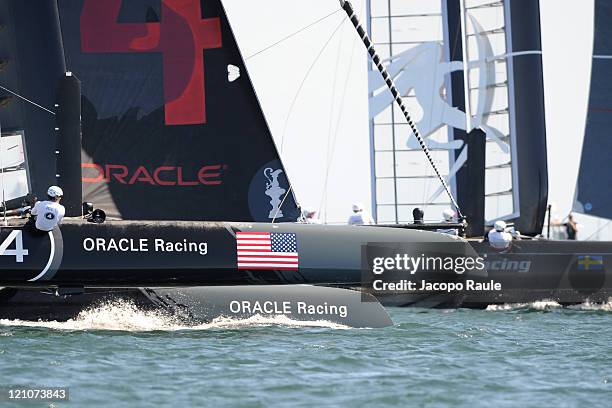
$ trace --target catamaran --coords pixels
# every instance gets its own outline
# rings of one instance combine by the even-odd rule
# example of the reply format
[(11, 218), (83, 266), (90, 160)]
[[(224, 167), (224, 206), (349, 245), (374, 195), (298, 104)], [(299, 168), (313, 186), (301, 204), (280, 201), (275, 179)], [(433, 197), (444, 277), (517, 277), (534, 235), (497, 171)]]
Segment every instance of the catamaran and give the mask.
[[(148, 2), (112, 0), (44, 0), (34, 7), (17, 0), (4, 2), (0, 11), (6, 16), (0, 42), (8, 58), (1, 65), (2, 88), (7, 92), (0, 105), (3, 201), (5, 212), (55, 183), (65, 190), (66, 217), (60, 226), (41, 236), (22, 217), (6, 218), (0, 232), (0, 318), (65, 320), (104, 300), (123, 299), (198, 321), (223, 315), (242, 316), (279, 311), (297, 319), (325, 319), (353, 326), (381, 327), (391, 322), (375, 298), (360, 289), (364, 280), (364, 250), (369, 244), (423, 248), (428, 245), (452, 246), (466, 241), (444, 234), (409, 228), (327, 226), (299, 224), (300, 210), (287, 174), (274, 144), (221, 0), (162, 0), (152, 5)], [(581, 293), (559, 269), (543, 269), (536, 259), (524, 274), (525, 264), (485, 248), (479, 252), (491, 255), (486, 273), (449, 275), (452, 281), (468, 279), (486, 283), (493, 277), (502, 281), (503, 290), (374, 294), (386, 304), (436, 306), (470, 306), (555, 297), (561, 301), (578, 302), (588, 296), (605, 294), (606, 284), (594, 293), (592, 283)], [(389, 87), (456, 210), (461, 210), (392, 82), (348, 2), (342, 2)], [(438, 274), (423, 278), (436, 281)], [(549, 253), (551, 245), (540, 247)]]
[[(565, 304), (589, 301), (606, 302), (610, 296), (612, 280), (609, 263), (612, 247), (611, 242), (549, 241), (541, 237), (548, 201), (548, 180), (539, 2), (508, 0), (416, 0), (402, 3), (367, 1), (365, 31), (372, 40), (366, 47), (381, 51), (381, 61), (396, 86), (398, 94), (410, 112), (424, 111), (416, 124), (423, 143), (396, 107), (395, 95), (389, 92), (376, 64), (369, 64), (369, 93), (372, 183), (372, 206), (379, 223), (406, 226), (415, 207), (421, 207), (431, 219), (457, 203), (468, 222), (467, 235), (473, 248), (486, 259), (488, 276), (503, 284), (501, 291), (466, 292), (454, 298), (447, 296), (416, 297), (392, 295), (380, 297), (384, 303), (402, 304), (484, 306), (491, 303), (526, 302), (549, 299)], [(575, 203), (575, 211), (610, 218), (612, 214), (607, 190), (593, 180), (605, 177), (610, 150), (604, 140), (608, 126), (606, 105), (609, 51), (605, 48), (610, 7), (605, 1), (597, 1), (595, 11), (595, 41), (590, 106)], [(512, 223), (523, 238), (504, 251), (495, 250), (482, 240), (489, 228), (497, 219)], [(446, 194), (426, 157), (421, 153), (425, 144), (453, 194)]]

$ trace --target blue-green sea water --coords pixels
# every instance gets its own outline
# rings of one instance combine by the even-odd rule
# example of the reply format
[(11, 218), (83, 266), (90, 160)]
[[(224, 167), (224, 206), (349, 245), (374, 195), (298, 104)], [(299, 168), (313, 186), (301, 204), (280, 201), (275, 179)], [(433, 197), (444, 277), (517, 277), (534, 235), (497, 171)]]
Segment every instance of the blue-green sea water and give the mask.
[[(612, 305), (559, 308), (553, 304), (537, 303), (477, 310), (388, 309), (396, 325), (385, 329), (349, 329), (329, 326), (319, 321), (312, 327), (281, 320), (255, 319), (245, 322), (225, 321), (190, 329), (173, 325), (158, 316), (142, 314), (128, 305), (109, 307), (67, 323), (0, 322), (0, 385), (67, 386), (70, 392), (70, 402), (53, 402), (54, 407), (171, 407), (230, 406), (253, 407), (279, 406), (316, 407), (322, 406), (383, 407), (388, 406), (543, 407), (612, 406)], [(0, 406), (50, 406), (46, 403), (26, 404), (0, 401)]]

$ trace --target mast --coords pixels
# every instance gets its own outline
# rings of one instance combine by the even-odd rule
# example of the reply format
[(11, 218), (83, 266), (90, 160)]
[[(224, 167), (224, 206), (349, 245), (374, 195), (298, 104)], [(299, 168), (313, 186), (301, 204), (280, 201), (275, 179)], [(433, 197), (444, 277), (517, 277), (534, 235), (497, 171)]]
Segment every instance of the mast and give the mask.
[(0, 171), (1, 183), (0, 181), (2, 192), (2, 200), (3, 222), (3, 226), (8, 226), (7, 215), (7, 209), (5, 192), (4, 173), (4, 167), (3, 158), (4, 154), (3, 150), (2, 129), (1, 122), (0, 125)]
[(70, 72), (66, 72), (65, 76), (60, 80), (58, 88), (56, 120), (57, 124), (57, 184), (61, 186), (65, 195), (63, 203), (66, 209), (66, 216), (73, 217), (82, 216), (81, 153), (81, 82)]

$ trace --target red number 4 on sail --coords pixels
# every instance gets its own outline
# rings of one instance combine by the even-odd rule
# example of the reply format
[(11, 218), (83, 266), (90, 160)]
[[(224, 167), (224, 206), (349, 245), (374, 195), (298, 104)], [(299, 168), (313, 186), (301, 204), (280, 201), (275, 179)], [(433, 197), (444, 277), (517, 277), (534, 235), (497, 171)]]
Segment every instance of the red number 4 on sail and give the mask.
[(94, 53), (135, 53), (158, 52), (163, 54), (163, 66), (165, 114), (166, 125), (202, 124), (206, 122), (204, 83), (204, 60), (202, 50), (222, 47), (220, 18), (201, 19), (200, 0), (162, 0), (161, 22), (145, 23), (117, 23), (122, 0), (85, 0), (81, 16), (81, 46), (83, 52)]

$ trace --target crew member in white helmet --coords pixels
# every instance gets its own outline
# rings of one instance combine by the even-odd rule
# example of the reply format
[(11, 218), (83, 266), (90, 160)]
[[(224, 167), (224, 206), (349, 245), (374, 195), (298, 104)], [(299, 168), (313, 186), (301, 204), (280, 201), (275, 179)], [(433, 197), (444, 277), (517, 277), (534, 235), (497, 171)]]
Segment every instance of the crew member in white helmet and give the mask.
[(348, 225), (370, 225), (375, 224), (374, 220), (368, 212), (364, 210), (364, 207), (362, 203), (355, 203), (352, 207), (353, 213), (348, 220)]
[[(443, 223), (455, 223), (455, 213), (452, 209), (448, 208), (443, 211)], [(454, 228), (445, 228), (443, 229), (438, 229), (437, 232), (452, 235), (458, 235), (458, 229)]]
[(494, 229), (488, 233), (488, 239), (490, 244), (493, 248), (501, 250), (509, 248), (510, 244), (511, 244), (513, 239), (512, 235), (508, 232), (506, 230), (507, 227), (505, 221), (499, 220), (494, 223)]
[(304, 219), (304, 223), (309, 224), (321, 224), (320, 218), (316, 217), (316, 215), (317, 211), (313, 208), (311, 207), (307, 207), (302, 210), (302, 214)]
[(48, 200), (36, 202), (31, 212), (32, 216), (36, 216), (36, 220), (35, 225), (38, 230), (43, 231), (50, 231), (61, 222), (65, 214), (65, 208), (59, 203), (63, 195), (63, 192), (61, 188), (57, 186), (52, 186), (47, 190)]

